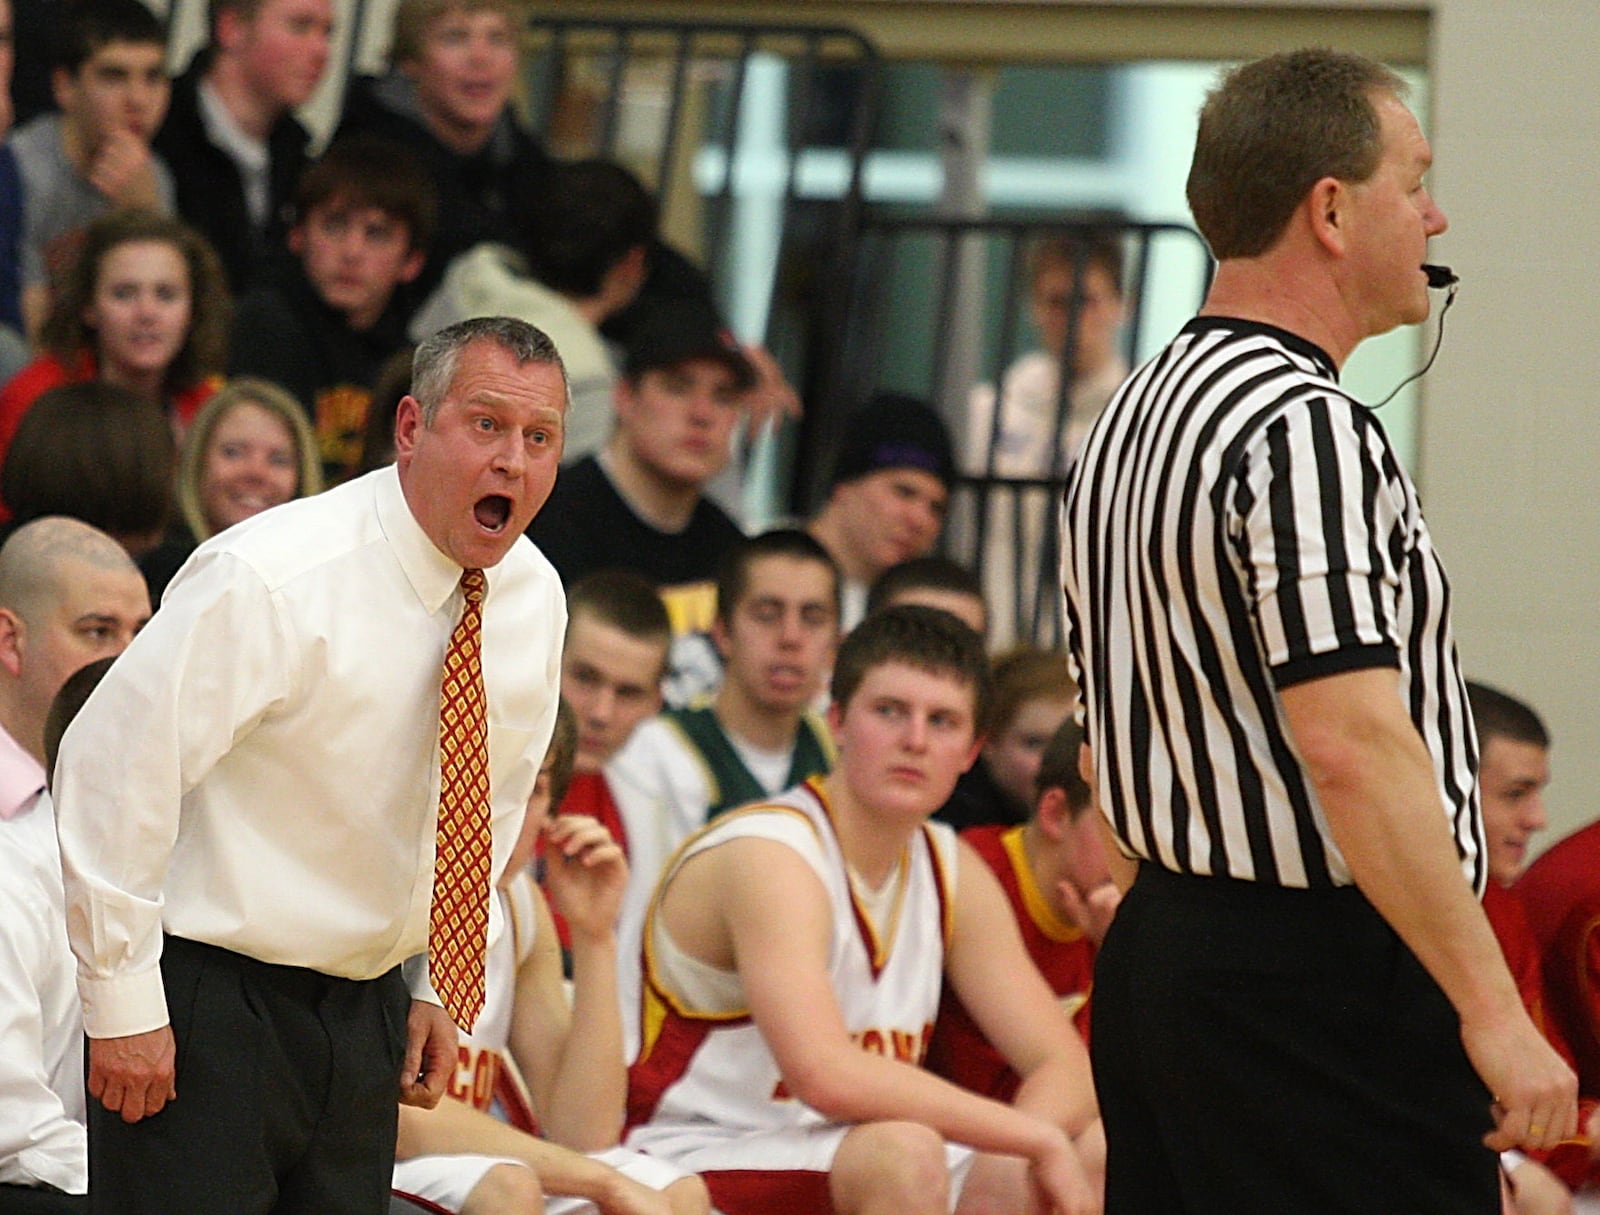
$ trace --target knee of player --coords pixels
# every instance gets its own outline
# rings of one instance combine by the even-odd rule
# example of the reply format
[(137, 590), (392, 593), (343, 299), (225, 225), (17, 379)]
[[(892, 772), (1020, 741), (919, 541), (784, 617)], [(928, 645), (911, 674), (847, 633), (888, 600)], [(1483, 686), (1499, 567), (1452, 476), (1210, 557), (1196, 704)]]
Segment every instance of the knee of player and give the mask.
[(705, 1183), (698, 1175), (690, 1175), (672, 1183), (663, 1192), (673, 1215), (707, 1215), (711, 1208), (710, 1194)]
[(472, 1190), (462, 1208), (461, 1215), (530, 1215), (543, 1211), (544, 1195), (537, 1176), (531, 1168), (518, 1164), (502, 1164), (492, 1167)]
[(860, 1136), (857, 1145), (861, 1150), (856, 1158), (864, 1162), (862, 1181), (866, 1181), (877, 1209), (909, 1213), (929, 1210), (946, 1211), (949, 1180), (944, 1140), (936, 1131), (918, 1122), (880, 1122), (857, 1127), (851, 1137)]

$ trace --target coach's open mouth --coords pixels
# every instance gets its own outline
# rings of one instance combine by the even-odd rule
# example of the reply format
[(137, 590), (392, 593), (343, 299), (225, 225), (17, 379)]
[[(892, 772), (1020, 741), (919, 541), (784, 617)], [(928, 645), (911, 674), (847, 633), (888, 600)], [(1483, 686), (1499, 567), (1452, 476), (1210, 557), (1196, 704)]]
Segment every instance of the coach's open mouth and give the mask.
[(490, 533), (497, 533), (504, 529), (511, 513), (511, 500), (503, 495), (487, 495), (475, 504), (474, 513), (477, 523)]

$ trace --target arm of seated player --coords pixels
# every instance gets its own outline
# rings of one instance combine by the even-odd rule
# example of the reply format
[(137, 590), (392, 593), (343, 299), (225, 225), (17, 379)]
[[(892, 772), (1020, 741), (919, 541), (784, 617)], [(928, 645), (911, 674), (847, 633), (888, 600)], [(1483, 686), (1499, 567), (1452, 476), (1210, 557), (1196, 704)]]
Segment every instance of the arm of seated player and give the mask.
[(946, 974), (951, 986), (984, 1035), (1023, 1080), (1013, 1104), (1060, 1126), (1075, 1137), (1097, 1120), (1098, 1114), (1087, 1050), (1024, 947), (1013, 913), (993, 873), (969, 844), (960, 843), (952, 941), (946, 960)]
[(1463, 876), (1436, 785), (1433, 764), (1397, 692), (1396, 671), (1381, 666), (1324, 676), (1280, 690), (1291, 737), (1304, 761), (1333, 836), (1359, 888), (1439, 984), (1460, 1016), (1462, 1040), (1474, 1068), (1496, 1098), (1496, 1130), (1486, 1141), (1497, 1149), (1520, 1145), (1547, 1149), (1576, 1130), (1576, 1080), (1528, 1017), (1481, 907)]
[(1571, 1215), (1573, 1208), (1571, 1192), (1554, 1173), (1537, 1162), (1517, 1153), (1506, 1153), (1502, 1158), (1502, 1168), (1511, 1192), (1511, 1207), (1516, 1215)]
[(560, 946), (544, 897), (535, 900), (538, 918), (533, 949), (519, 971), (509, 1047), (528, 1087), (542, 1132), (554, 1141), (579, 1150), (595, 1151), (616, 1145), (620, 1136), (626, 1096), (626, 1079), (616, 981), (616, 914), (628, 872), (620, 850), (604, 827), (591, 817), (572, 815), (553, 818), (547, 829), (546, 884), (570, 928), (573, 959), (573, 1001), (569, 1007), (563, 979)]
[(620, 1172), (581, 1153), (525, 1133), (491, 1116), (455, 1100), (445, 1100), (432, 1110), (400, 1106), (396, 1156), (399, 1161), (427, 1155), (479, 1154), (504, 1157), (522, 1162), (534, 1171), (546, 1196), (579, 1197), (593, 1202), (607, 1215), (666, 1215), (671, 1209), (664, 1195), (625, 1178)]
[[(906, 1120), (924, 1123), (948, 1139), (991, 1152), (1014, 1155), (1060, 1167), (1062, 1154), (1072, 1154), (1065, 1134), (1052, 1123), (961, 1089), (916, 1066), (864, 1051), (850, 1037), (832, 992), (828, 969), (832, 914), (827, 894), (811, 868), (788, 847), (771, 840), (739, 839), (715, 848), (682, 866), (667, 893), (668, 926), (680, 947), (716, 966), (737, 965), (753, 1020), (762, 1033), (791, 1092), (828, 1118), (843, 1122)], [(701, 893), (714, 892), (716, 913), (698, 926), (708, 930), (692, 936), (681, 931), (672, 916), (672, 896), (692, 893), (679, 887), (691, 879)]]

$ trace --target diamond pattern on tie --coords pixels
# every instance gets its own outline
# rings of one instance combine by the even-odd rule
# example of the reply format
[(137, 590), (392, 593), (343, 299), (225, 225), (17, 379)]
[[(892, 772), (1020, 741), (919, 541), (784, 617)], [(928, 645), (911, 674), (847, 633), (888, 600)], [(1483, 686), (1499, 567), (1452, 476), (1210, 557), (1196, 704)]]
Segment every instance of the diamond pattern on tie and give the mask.
[(482, 570), (466, 569), (460, 583), (465, 603), (445, 655), (440, 698), (440, 795), (428, 954), (432, 984), (455, 1023), (469, 1033), (483, 1006), (490, 890), (491, 848), (486, 699), (481, 666), (481, 619), (486, 580)]

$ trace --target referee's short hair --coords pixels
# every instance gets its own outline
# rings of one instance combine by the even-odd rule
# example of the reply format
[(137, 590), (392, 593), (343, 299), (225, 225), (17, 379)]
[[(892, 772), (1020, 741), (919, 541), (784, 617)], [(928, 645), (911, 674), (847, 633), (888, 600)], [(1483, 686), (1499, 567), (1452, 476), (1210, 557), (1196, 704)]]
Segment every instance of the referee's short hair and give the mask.
[(1524, 702), (1500, 690), (1469, 679), (1467, 683), (1468, 700), (1471, 706), (1480, 753), (1492, 738), (1503, 737), (1513, 742), (1530, 744), (1543, 748), (1550, 747), (1550, 736), (1544, 722), (1533, 708)]
[(1203, 104), (1186, 192), (1197, 225), (1217, 260), (1257, 256), (1272, 247), (1313, 185), (1326, 176), (1354, 183), (1366, 181), (1377, 168), (1382, 152), (1380, 121), (1373, 103), (1375, 93), (1404, 97), (1406, 84), (1385, 67), (1359, 55), (1324, 49), (1307, 49), (1274, 55), (1247, 63), (1228, 73)]
[(843, 712), (868, 672), (893, 662), (951, 678), (972, 688), (975, 733), (987, 719), (993, 686), (982, 637), (950, 613), (928, 606), (907, 604), (888, 607), (865, 619), (841, 642), (833, 671), (831, 693), (834, 702)]

